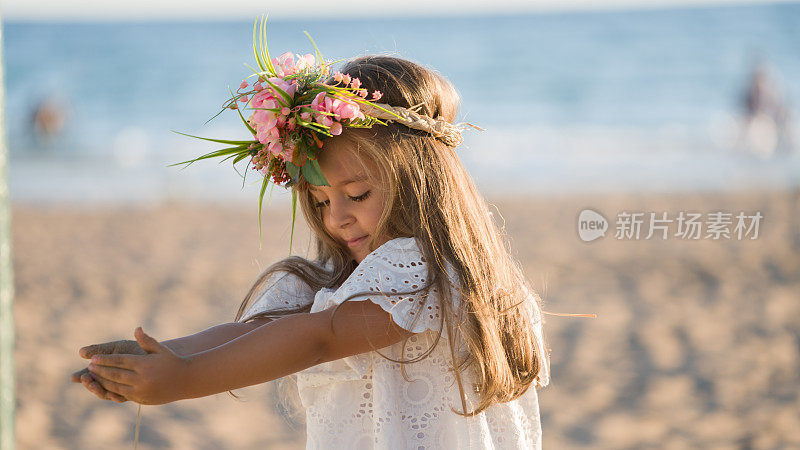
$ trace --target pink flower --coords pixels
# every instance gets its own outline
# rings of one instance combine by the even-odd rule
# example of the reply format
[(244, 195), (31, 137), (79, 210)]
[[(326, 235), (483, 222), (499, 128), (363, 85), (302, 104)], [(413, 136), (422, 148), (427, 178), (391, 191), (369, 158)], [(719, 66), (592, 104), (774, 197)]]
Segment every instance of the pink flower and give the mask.
[(274, 142), (270, 144), (269, 144), (268, 148), (269, 152), (276, 156), (280, 156), (283, 151), (283, 147), (280, 142)]
[(351, 79), (350, 75), (344, 74), (342, 78), (342, 82), (346, 85), (350, 84), (351, 80)]
[(321, 124), (327, 127), (329, 127), (332, 125), (333, 121), (329, 116), (322, 114), (318, 114), (315, 119), (317, 123)]
[(330, 127), (330, 133), (333, 135), (340, 135), (342, 131), (342, 127), (341, 123), (337, 122), (334, 122)]
[(264, 89), (263, 85), (259, 82), (258, 82), (253, 85), (253, 87), (254, 89), (259, 91)]
[(289, 147), (285, 147), (281, 156), (285, 161), (292, 161), (293, 157), (294, 149)]
[(294, 61), (294, 55), (290, 52), (286, 52), (277, 58), (273, 58), (272, 62), (277, 76), (282, 77), (295, 74), (296, 73), (296, 69)]
[(355, 117), (359, 114), (360, 110), (358, 106), (353, 104), (346, 101), (341, 101), (338, 106), (333, 112), (338, 115), (342, 119), (351, 119)]
[(279, 105), (277, 101), (274, 97), (270, 97), (269, 99), (263, 102), (263, 107), (266, 108), (275, 109), (279, 107)]
[(300, 57), (297, 63), (296, 67), (296, 71), (298, 71), (313, 67), (315, 64), (315, 58), (313, 54), (307, 54), (301, 57)]
[(276, 117), (275, 119), (275, 114), (270, 111), (266, 110), (258, 109), (253, 115), (253, 121), (261, 126), (267, 126), (271, 127), (275, 123)]
[(273, 94), (271, 90), (262, 90), (253, 95), (251, 103), (251, 107), (256, 108), (272, 108), (276, 107), (273, 104), (275, 103)]
[(350, 81), (350, 86), (354, 89), (359, 89), (361, 85), (360, 79), (358, 78), (353, 78), (351, 82)]
[(248, 87), (248, 83), (246, 80), (242, 82), (240, 86), (240, 89), (244, 89), (244, 88)]
[(339, 117), (338, 111), (341, 107), (342, 100), (338, 99), (334, 99), (331, 103), (331, 107), (329, 108), (329, 112), (331, 112), (335, 114), (334, 118), (337, 120), (340, 120), (340, 115)]
[(294, 56), (290, 51), (289, 53), (288, 51), (283, 54), (277, 58), (279, 64), (284, 65), (294, 65)]
[(310, 121), (310, 113), (308, 112), (304, 112), (300, 114), (300, 116), (302, 120), (307, 122)]
[(343, 74), (339, 71), (336, 71), (334, 75), (334, 81), (338, 82), (336, 83), (341, 83), (341, 82), (343, 78)]
[(288, 116), (290, 113), (290, 109), (287, 107), (283, 107), (281, 110), (281, 114), (285, 116)]
[(265, 145), (269, 144), (269, 139), (268, 141), (267, 136), (261, 129), (258, 129), (256, 135), (257, 140), (261, 143)]
[(358, 91), (358, 95), (362, 97), (362, 98), (366, 98), (367, 94), (368, 96), (368, 91), (365, 89), (359, 89)]
[[(271, 77), (268, 81), (275, 85), (291, 97), (293, 97), (295, 93), (297, 88), (297, 84), (293, 83), (289, 83), (281, 78), (277, 77)], [(280, 96), (276, 91), (274, 96)]]
[(321, 105), (324, 105), (325, 93), (326, 92), (319, 92), (316, 96), (312, 102), (312, 108), (319, 110), (321, 109)]
[(381, 98), (382, 96), (382, 95), (381, 91), (377, 90), (374, 90), (376, 91), (373, 91), (372, 100), (377, 100)]
[(277, 127), (274, 126), (269, 128), (265, 127), (258, 128), (257, 131), (256, 137), (262, 145), (268, 146), (275, 142), (280, 141), (280, 134)]
[(243, 95), (237, 100), (240, 102), (247, 102), (248, 98), (248, 96), (247, 95)]

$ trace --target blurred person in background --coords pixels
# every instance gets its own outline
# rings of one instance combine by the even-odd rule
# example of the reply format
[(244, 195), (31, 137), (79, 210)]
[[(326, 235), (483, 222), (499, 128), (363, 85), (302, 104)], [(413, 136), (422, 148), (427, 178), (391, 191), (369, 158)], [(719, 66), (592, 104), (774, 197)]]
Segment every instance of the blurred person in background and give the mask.
[(794, 149), (794, 141), (791, 109), (771, 66), (763, 59), (759, 59), (754, 65), (744, 96), (744, 114), (741, 141), (746, 150), (763, 158), (768, 158), (781, 154), (791, 153)]
[(36, 102), (31, 112), (30, 117), (31, 134), (32, 134), (37, 147), (48, 147), (56, 138), (62, 134), (67, 118), (67, 103), (51, 96), (48, 96), (43, 100)]

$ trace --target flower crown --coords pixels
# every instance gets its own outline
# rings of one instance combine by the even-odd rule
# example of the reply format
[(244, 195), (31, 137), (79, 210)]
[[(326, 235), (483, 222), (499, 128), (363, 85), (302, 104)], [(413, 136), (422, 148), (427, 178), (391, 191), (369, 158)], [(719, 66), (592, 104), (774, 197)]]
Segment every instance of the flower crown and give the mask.
[[(285, 187), (289, 187), (298, 182), (301, 174), (308, 183), (317, 186), (328, 186), (317, 160), (323, 146), (321, 137), (331, 137), (341, 134), (344, 127), (367, 128), (392, 121), (429, 133), (449, 146), (457, 146), (462, 142), (461, 129), (440, 117), (436, 119), (418, 113), (419, 104), (411, 108), (398, 107), (376, 102), (383, 96), (380, 91), (369, 92), (363, 88), (359, 79), (335, 71), (332, 85), (323, 81), (330, 75), (330, 66), (339, 61), (325, 61), (311, 36), (305, 32), (317, 55), (308, 54), (296, 57), (289, 51), (274, 59), (270, 57), (266, 40), (266, 18), (260, 22), (255, 20), (253, 32), (253, 50), (259, 70), (250, 67), (256, 80), (251, 84), (245, 79), (234, 94), (230, 89), (231, 97), (211, 120), (227, 109), (235, 110), (254, 139), (248, 140), (228, 140), (207, 138), (176, 132), (183, 135), (230, 146), (206, 154), (194, 159), (169, 165), (191, 164), (200, 160), (225, 156), (223, 161), (233, 158), (233, 165), (249, 157), (252, 168), (264, 175), (259, 196), (259, 241), (261, 236), (261, 212), (264, 194), (269, 183)], [(293, 190), (292, 197), (292, 241), (296, 212), (297, 196)], [(253, 111), (246, 120), (243, 112), (245, 108)]]

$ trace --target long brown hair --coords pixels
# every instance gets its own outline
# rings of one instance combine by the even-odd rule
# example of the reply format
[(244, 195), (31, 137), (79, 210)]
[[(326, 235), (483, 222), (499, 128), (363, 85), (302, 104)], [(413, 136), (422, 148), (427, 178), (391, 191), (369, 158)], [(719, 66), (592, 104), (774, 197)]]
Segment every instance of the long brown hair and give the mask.
[[(451, 350), (459, 347), (458, 342), (466, 342), (468, 356), (459, 360), (453, 355), (455, 374), (461, 392), (462, 414), (468, 416), (478, 414), (493, 404), (515, 400), (532, 385), (539, 387), (543, 381), (540, 376), (547, 357), (537, 345), (532, 322), (525, 303), (532, 300), (541, 313), (541, 300), (528, 285), (518, 264), (511, 255), (504, 232), (494, 221), (485, 201), (457, 156), (455, 150), (426, 133), (393, 123), (367, 128), (345, 128), (341, 135), (331, 138), (346, 144), (363, 160), (373, 162), (380, 182), (387, 190), (387, 204), (373, 236), (415, 237), (428, 266), (428, 287), (437, 290)], [(421, 105), (420, 113), (453, 122), (460, 103), (459, 95), (448, 80), (434, 71), (403, 59), (387, 56), (363, 56), (348, 61), (340, 71), (358, 79), (368, 91), (380, 90), (383, 94), (381, 101), (394, 106), (410, 107)], [(241, 318), (251, 301), (258, 296), (273, 273), (280, 271), (294, 273), (314, 290), (339, 287), (357, 266), (349, 255), (325, 230), (320, 213), (305, 181), (301, 181), (294, 186), (304, 216), (312, 232), (317, 254), (315, 261), (293, 256), (277, 262), (261, 274), (241, 304), (235, 319)], [(468, 411), (459, 373), (466, 369), (476, 370), (479, 401), (474, 411)], [(264, 312), (269, 316), (308, 312), (311, 305), (294, 309)], [(447, 262), (456, 270), (458, 286), (450, 285)], [(453, 311), (449, 298), (460, 293), (460, 311)], [(422, 358), (401, 361), (412, 364)], [(455, 317), (467, 317), (462, 322)]]

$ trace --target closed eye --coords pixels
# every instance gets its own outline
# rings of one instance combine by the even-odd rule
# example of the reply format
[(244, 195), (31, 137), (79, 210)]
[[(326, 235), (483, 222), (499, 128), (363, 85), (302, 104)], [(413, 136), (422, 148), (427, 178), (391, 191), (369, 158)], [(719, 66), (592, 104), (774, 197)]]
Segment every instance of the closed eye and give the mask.
[(355, 197), (351, 197), (347, 196), (353, 201), (360, 202), (366, 200), (369, 196), (371, 193), (371, 191), (366, 191), (365, 193), (359, 196)]
[[(360, 202), (365, 200), (370, 196), (371, 192), (371, 190), (366, 192), (365, 193), (355, 197), (348, 196), (348, 198), (352, 201), (356, 202)], [(330, 200), (326, 200), (319, 202), (315, 203), (315, 207), (318, 208), (322, 208), (329, 205), (330, 204)]]

